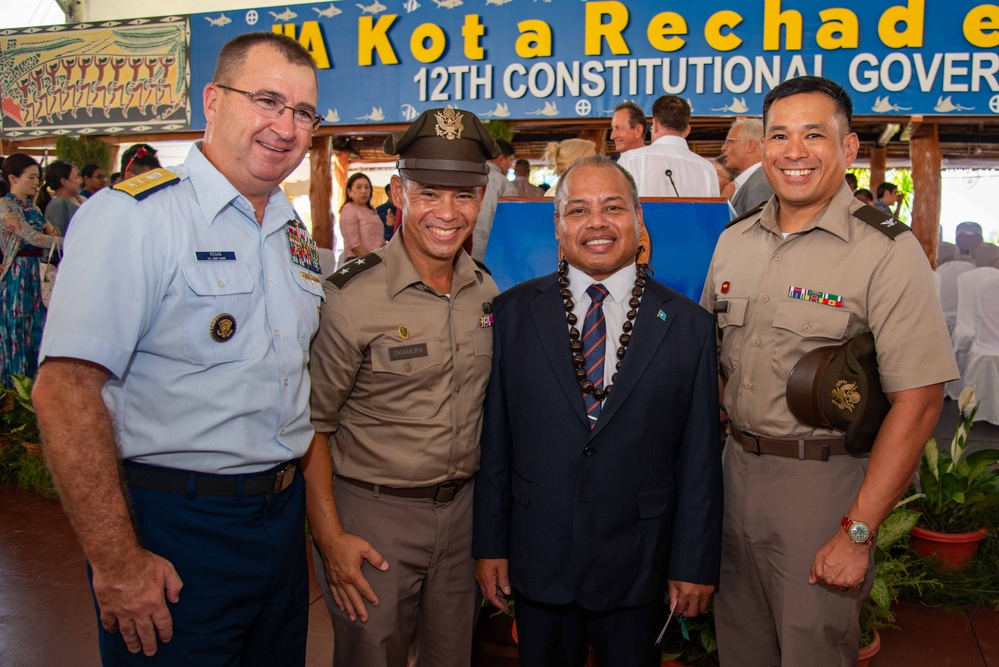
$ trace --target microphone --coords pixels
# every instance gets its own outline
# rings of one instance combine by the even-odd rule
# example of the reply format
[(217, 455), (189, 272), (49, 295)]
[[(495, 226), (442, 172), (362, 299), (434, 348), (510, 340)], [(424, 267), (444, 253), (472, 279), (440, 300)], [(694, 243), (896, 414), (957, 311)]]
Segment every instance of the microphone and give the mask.
[(665, 174), (672, 186), (676, 196), (678, 198), (680, 197), (673, 178), (671, 169), (666, 169)]

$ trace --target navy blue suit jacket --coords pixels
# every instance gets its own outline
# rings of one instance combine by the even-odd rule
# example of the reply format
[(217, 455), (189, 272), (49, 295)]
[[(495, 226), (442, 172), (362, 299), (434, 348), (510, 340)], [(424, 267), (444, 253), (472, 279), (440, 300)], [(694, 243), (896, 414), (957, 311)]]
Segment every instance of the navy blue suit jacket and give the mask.
[[(590, 429), (570, 355), (568, 329), (555, 273), (515, 286), (495, 299), (493, 366), (485, 404), (481, 466), (476, 480), (474, 501), (473, 554), (476, 558), (508, 558), (512, 585), (532, 600), (556, 604), (576, 602), (585, 609), (600, 610), (647, 603), (663, 595), (668, 579), (716, 585), (719, 571), (722, 500), (716, 349), (712, 317), (686, 296), (649, 279), (621, 370), (594, 429)], [(609, 344), (608, 359), (615, 358)]]

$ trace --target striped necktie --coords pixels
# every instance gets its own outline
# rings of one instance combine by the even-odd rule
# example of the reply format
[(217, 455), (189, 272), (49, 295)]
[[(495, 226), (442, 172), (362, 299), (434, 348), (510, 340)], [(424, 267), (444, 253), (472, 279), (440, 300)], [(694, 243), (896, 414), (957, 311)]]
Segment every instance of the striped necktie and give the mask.
[[(583, 346), (587, 379), (598, 389), (603, 387), (606, 333), (606, 324), (601, 304), (608, 293), (602, 284), (597, 283), (587, 288), (586, 293), (592, 300), (585, 317), (584, 324)], [(584, 393), (583, 398), (591, 429), (595, 427), (601, 408), (601, 403), (592, 394)]]

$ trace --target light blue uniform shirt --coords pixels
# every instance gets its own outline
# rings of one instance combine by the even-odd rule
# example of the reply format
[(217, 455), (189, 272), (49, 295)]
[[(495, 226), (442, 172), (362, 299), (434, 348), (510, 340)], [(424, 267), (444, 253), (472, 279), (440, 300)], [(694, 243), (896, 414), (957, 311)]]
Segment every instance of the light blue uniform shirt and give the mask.
[[(257, 472), (305, 454), (314, 432), (309, 419), (309, 345), (318, 325), (318, 310), (323, 294), (319, 275), (291, 261), (288, 228), (297, 219), (292, 205), (278, 187), (271, 194), (261, 226), (257, 224), (251, 204), (202, 156), (199, 143), (192, 148), (183, 166), (174, 170), (182, 179), (140, 201), (127, 194), (107, 188), (89, 199), (74, 216), (42, 341), (40, 358), (65, 357), (90, 361), (107, 368), (113, 376), (103, 393), (117, 433), (121, 458), (149, 464), (210, 473), (231, 474)], [(235, 323), (235, 332), (221, 343), (212, 336), (213, 322), (227, 313)], [(80, 433), (80, 447), (87, 447), (87, 433)]]

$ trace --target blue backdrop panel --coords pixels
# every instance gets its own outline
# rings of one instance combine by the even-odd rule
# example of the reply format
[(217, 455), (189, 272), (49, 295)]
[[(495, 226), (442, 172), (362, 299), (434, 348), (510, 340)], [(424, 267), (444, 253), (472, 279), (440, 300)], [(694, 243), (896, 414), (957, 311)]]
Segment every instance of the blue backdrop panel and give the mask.
[[(651, 198), (642, 200), (645, 223), (652, 241), (651, 265), (658, 280), (697, 301), (700, 297), (710, 260), (718, 237), (730, 219), (728, 204), (724, 199), (669, 199)], [(557, 268), (558, 252), (553, 216), (554, 212), (553, 199), (502, 199), (497, 208), (484, 260), (501, 291), (532, 278), (552, 272)]]

